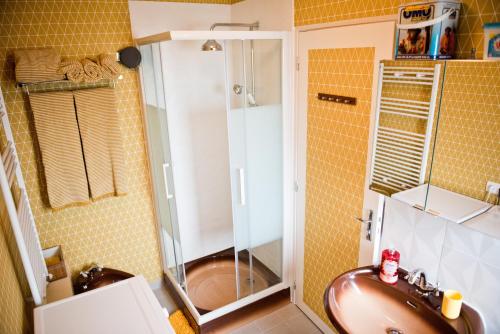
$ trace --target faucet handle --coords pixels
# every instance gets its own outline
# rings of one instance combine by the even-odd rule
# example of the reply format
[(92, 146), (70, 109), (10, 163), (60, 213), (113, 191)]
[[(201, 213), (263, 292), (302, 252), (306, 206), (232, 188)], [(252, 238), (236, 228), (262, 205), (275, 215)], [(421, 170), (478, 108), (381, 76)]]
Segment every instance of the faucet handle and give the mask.
[(408, 283), (412, 285), (416, 283), (418, 279), (420, 281), (421, 276), (423, 272), (423, 269), (415, 269), (407, 274), (405, 277), (405, 278), (408, 282)]

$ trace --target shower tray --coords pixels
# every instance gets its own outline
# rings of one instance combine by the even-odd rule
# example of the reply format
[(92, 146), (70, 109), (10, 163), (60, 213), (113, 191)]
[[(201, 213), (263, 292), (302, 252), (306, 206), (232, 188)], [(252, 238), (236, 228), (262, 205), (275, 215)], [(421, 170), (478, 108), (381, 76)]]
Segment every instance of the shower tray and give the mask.
[[(205, 314), (218, 308), (231, 303), (241, 298), (248, 296), (253, 293), (260, 291), (280, 282), (280, 278), (257, 259), (252, 256), (252, 275), (250, 275), (250, 263), (248, 250), (238, 252), (238, 270), (236, 270), (236, 263), (234, 253), (234, 247), (193, 261), (186, 264), (187, 293), (190, 299), (200, 314)], [(237, 277), (239, 277), (239, 294), (237, 290)]]

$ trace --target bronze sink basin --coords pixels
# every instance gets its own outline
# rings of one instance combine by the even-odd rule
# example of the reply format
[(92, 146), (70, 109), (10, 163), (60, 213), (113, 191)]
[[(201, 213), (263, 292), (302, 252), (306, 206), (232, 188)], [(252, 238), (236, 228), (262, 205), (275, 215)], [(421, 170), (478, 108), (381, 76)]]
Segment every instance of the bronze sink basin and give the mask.
[(484, 326), (479, 314), (473, 309), (464, 303), (462, 307), (460, 317), (454, 320), (450, 320), (441, 315), (440, 308), (442, 297), (429, 296), (425, 297), (417, 292), (417, 287), (409, 284), (404, 279), (406, 272), (400, 269), (398, 284), (390, 285), (383, 282), (378, 278), (379, 268), (374, 266), (354, 269), (339, 276), (328, 286), (324, 296), (325, 309), (330, 320), (339, 333), (371, 333), (375, 334), (380, 333), (399, 334), (422, 333), (428, 334), (435, 333), (461, 333), (480, 334), (484, 333)]

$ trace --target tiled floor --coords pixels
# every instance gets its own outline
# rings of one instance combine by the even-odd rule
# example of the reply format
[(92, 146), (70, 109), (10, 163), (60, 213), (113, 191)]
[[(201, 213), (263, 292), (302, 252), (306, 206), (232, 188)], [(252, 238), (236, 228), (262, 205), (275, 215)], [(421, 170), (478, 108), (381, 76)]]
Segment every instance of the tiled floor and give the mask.
[(179, 308), (174, 299), (168, 290), (163, 286), (161, 287), (153, 290), (153, 291), (159, 302), (161, 306), (167, 309), (167, 310), (170, 314), (172, 313)]
[[(320, 334), (321, 332), (300, 310), (298, 307), (290, 303), (288, 299), (283, 299), (272, 303), (266, 304), (249, 312), (245, 312), (235, 320), (224, 322), (209, 332), (211, 334), (309, 334)], [(175, 303), (170, 291), (164, 287), (153, 290), (160, 303), (164, 307), (171, 313), (175, 311), (178, 307)]]
[(234, 330), (229, 334), (264, 334), (262, 333), (271, 334), (320, 334), (321, 332), (300, 310), (300, 309), (293, 304), (289, 304), (281, 308), (252, 322)]

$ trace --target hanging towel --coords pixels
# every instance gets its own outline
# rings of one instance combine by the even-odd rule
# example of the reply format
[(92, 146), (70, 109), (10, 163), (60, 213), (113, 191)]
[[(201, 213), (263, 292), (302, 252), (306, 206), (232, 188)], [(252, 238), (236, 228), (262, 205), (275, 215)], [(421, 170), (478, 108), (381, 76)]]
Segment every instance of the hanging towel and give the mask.
[(100, 66), (95, 62), (88, 58), (86, 58), (81, 61), (84, 71), (84, 81), (88, 83), (91, 83), (96, 82), (102, 79), (103, 78), (102, 74), (102, 70)]
[(91, 197), (94, 200), (107, 195), (123, 195), (127, 192), (126, 185), (126, 178), (122, 140), (119, 125), (119, 119), (115, 104), (115, 99), (114, 90), (110, 88), (99, 88), (97, 89), (89, 89), (74, 91), (76, 109), (80, 130)]
[(69, 205), (76, 204), (89, 203), (88, 185), (77, 122), (72, 92), (48, 92), (46, 93), (31, 93), (29, 98), (34, 117), (36, 132), (40, 148), (50, 206), (55, 209), (62, 208)]
[(42, 49), (32, 49), (14, 50), (16, 82), (29, 83), (48, 81), (60, 80), (64, 79), (64, 75), (58, 72), (58, 70), (60, 63), (60, 57), (54, 49), (48, 48)]
[(120, 73), (120, 66), (113, 55), (105, 54), (101, 54), (98, 58), (99, 65), (101, 66), (102, 70), (102, 74), (104, 79), (113, 79), (111, 80), (117, 79)]
[(66, 75), (67, 79), (73, 82), (78, 83), (82, 82), (84, 79), (85, 74), (84, 71), (83, 66), (81, 62), (77, 60), (66, 60), (62, 62), (61, 63), (58, 72), (62, 74)]

